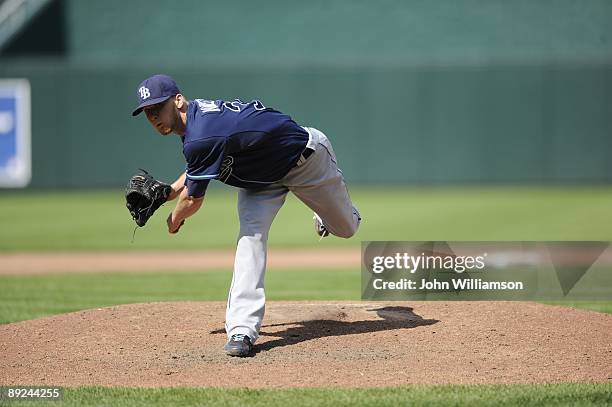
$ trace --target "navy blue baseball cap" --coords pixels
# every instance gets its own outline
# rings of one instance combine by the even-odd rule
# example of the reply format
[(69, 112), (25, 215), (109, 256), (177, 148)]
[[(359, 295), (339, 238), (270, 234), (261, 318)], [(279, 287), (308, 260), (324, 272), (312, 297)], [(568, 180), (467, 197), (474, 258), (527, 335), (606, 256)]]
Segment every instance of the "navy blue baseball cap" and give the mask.
[(167, 99), (180, 93), (180, 91), (175, 81), (170, 76), (159, 74), (150, 77), (141, 82), (137, 90), (138, 103), (139, 103), (138, 107), (132, 112), (132, 116), (135, 116), (141, 113), (144, 107), (149, 106), (166, 101)]

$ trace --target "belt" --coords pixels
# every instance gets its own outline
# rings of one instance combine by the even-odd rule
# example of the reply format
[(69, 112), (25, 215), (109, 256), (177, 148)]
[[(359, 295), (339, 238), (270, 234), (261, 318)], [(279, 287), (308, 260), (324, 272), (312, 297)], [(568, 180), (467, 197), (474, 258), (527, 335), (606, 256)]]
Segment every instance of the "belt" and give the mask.
[(309, 156), (313, 154), (315, 150), (311, 148), (305, 148), (305, 149), (302, 154), (301, 157), (304, 160), (308, 159)]
[(302, 153), (296, 164), (296, 166), (300, 166), (301, 165), (313, 154), (315, 150), (311, 148), (305, 148), (305, 149)]

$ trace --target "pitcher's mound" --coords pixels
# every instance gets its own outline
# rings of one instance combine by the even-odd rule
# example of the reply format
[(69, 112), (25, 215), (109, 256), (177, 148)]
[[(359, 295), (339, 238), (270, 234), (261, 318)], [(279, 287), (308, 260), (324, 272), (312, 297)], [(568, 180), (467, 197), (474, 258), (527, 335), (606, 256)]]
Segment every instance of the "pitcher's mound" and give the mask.
[(334, 302), (269, 302), (254, 357), (232, 358), (223, 354), (225, 302), (180, 302), (124, 305), (78, 312), (0, 326), (0, 384), (63, 385), (280, 387), (315, 386), (391, 386), (414, 383), (534, 383), (568, 381), (612, 382), (612, 315), (533, 303), (509, 302), (408, 302), (376, 303)]

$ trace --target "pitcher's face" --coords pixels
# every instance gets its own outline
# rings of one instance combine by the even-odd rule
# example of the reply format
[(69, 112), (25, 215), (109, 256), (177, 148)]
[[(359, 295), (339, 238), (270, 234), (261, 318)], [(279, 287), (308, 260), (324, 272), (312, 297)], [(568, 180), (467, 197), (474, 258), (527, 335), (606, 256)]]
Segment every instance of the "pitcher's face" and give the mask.
[(169, 98), (168, 100), (154, 105), (148, 106), (143, 109), (149, 121), (156, 130), (162, 135), (168, 135), (174, 131), (176, 124), (177, 115), (174, 98)]

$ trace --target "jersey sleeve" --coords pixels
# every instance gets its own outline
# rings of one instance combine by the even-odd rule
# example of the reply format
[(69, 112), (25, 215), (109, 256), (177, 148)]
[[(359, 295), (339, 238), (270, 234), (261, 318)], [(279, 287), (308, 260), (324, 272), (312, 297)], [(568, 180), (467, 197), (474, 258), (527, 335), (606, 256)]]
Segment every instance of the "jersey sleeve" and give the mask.
[(214, 137), (206, 139), (192, 141), (184, 145), (184, 154), (187, 162), (185, 186), (188, 188), (189, 195), (196, 198), (204, 196), (207, 187), (211, 179), (215, 179), (219, 176), (225, 148), (225, 139), (221, 137)]
[(204, 196), (210, 180), (206, 180), (196, 181), (187, 178), (184, 185), (188, 188), (189, 196), (196, 198), (200, 198)]

